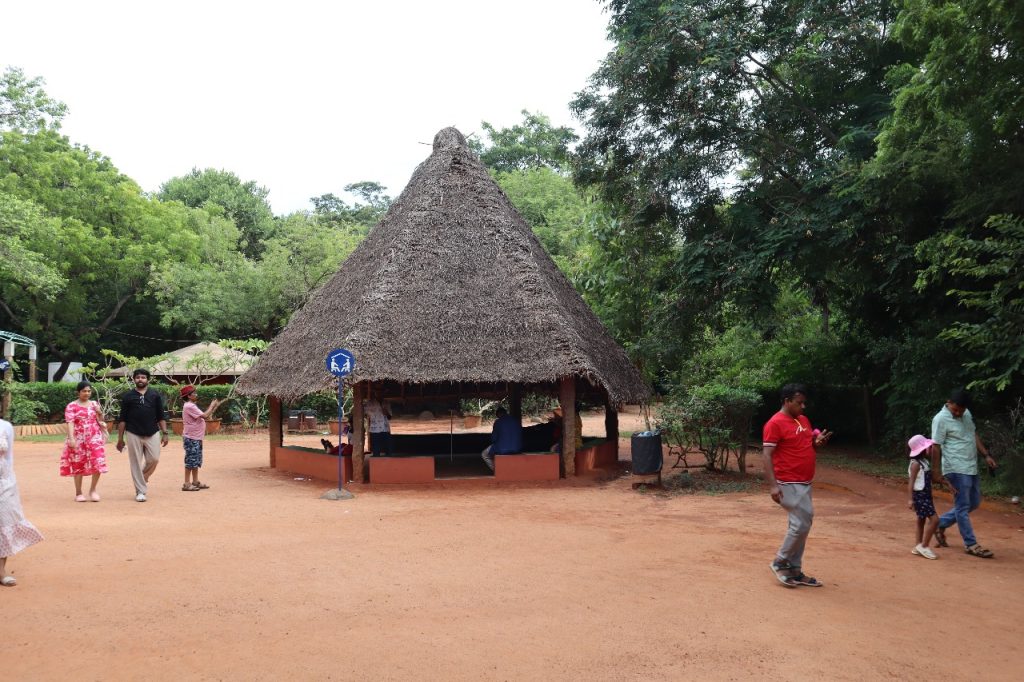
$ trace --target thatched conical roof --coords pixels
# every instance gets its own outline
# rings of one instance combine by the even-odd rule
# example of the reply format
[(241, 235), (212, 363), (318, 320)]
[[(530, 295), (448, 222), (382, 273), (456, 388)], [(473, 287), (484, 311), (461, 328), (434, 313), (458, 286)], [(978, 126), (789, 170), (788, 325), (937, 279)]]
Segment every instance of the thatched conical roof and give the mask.
[(356, 370), (347, 381), (392, 381), (408, 383), (470, 382), (535, 384), (575, 375), (605, 389), (612, 404), (645, 400), (649, 391), (638, 371), (552, 260), (530, 229), (455, 128), (445, 128), (435, 135), (432, 155), (415, 170), (410, 182), (385, 215), (329, 281), (313, 293), (252, 369), (239, 380), (238, 390), (245, 394), (272, 395), (288, 401), (337, 384), (325, 368), (325, 357), (333, 348), (346, 347), (356, 355)]

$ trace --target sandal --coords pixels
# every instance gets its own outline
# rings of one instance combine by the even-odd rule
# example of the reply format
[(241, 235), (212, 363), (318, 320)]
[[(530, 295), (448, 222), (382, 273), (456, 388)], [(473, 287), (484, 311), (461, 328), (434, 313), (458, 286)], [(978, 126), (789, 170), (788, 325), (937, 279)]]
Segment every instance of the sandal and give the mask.
[(191, 484), (183, 484), (182, 488), (180, 489), (183, 491), (197, 491), (200, 489)]
[(824, 584), (812, 577), (804, 575), (801, 571), (797, 576), (793, 576), (792, 579), (795, 580), (798, 585), (803, 586), (820, 587)]
[(17, 580), (12, 576), (4, 576), (0, 581), (0, 586), (8, 587), (12, 587), (17, 585)]
[(982, 558), (994, 558), (994, 553), (978, 544), (973, 545), (973, 546), (965, 548), (965, 553)]
[(197, 481), (192, 485), (198, 490), (202, 490), (209, 489), (210, 486), (201, 482)]
[(782, 573), (781, 571), (792, 570), (793, 567), (787, 562), (779, 564), (772, 562), (770, 568), (775, 576), (781, 584), (789, 588), (796, 588), (799, 584), (795, 577), (789, 576)]
[(941, 527), (937, 527), (934, 533), (934, 537), (936, 541), (938, 547), (948, 547), (948, 544), (945, 533), (945, 529)]
[(90, 498), (92, 502), (98, 502), (101, 500), (100, 496), (97, 492), (93, 491), (95, 492), (90, 493)]
[(84, 494), (77, 494), (75, 498), (76, 503), (77, 502), (86, 502), (87, 500)]

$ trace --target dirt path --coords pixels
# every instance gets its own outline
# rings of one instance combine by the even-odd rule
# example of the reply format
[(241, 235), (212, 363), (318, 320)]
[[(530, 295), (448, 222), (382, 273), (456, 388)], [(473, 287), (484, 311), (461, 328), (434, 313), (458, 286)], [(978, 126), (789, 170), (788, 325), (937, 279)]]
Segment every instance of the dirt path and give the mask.
[(0, 667), (8, 679), (511, 679), (664, 680), (695, 679), (1020, 679), (1024, 602), (1024, 535), (1020, 514), (979, 511), (975, 529), (998, 558), (987, 562), (947, 548), (934, 563), (910, 556), (912, 519), (899, 490), (856, 473), (821, 471), (816, 496), (817, 515), (805, 567), (827, 584), (821, 589), (786, 590), (771, 577), (767, 566), (784, 530), (785, 516), (763, 493), (666, 497), (634, 493), (628, 478), (480, 489), (365, 491), (348, 503), (318, 500), (326, 485), (266, 470), (265, 439), (210, 440), (203, 477), (213, 488), (199, 493), (180, 492), (180, 441), (172, 441), (151, 484), (150, 502), (134, 503), (126, 461), (111, 448), (100, 504), (75, 504), (71, 482), (57, 477), (57, 443), (18, 443), (16, 464), (26, 512), (48, 540), (11, 559), (19, 587), (0, 590)]

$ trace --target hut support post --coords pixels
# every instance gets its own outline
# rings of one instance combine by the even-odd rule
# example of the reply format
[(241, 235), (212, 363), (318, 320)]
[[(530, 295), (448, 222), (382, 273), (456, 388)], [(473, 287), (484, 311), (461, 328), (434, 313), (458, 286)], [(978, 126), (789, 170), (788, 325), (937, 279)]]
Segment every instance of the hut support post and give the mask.
[(282, 412), (282, 405), (280, 399), (271, 395), (268, 400), (269, 413), (268, 424), (270, 445), (269, 456), (269, 464), (271, 468), (276, 468), (276, 449), (283, 445)]
[(565, 477), (575, 476), (576, 421), (575, 398), (575, 377), (562, 377), (560, 381), (559, 398), (563, 416), (562, 441), (562, 459)]
[(365, 391), (365, 382), (359, 382), (352, 385), (353, 395), (353, 415), (352, 419), (353, 437), (352, 441), (353, 449), (352, 454), (353, 478), (358, 484), (364, 481), (363, 473), (364, 465), (365, 440), (363, 402)]
[(605, 409), (605, 425), (606, 439), (614, 443), (616, 458), (618, 458), (619, 446), (619, 427), (618, 412), (610, 402), (606, 402)]
[(520, 385), (514, 385), (510, 387), (509, 396), (509, 412), (517, 421), (522, 422), (522, 393)]

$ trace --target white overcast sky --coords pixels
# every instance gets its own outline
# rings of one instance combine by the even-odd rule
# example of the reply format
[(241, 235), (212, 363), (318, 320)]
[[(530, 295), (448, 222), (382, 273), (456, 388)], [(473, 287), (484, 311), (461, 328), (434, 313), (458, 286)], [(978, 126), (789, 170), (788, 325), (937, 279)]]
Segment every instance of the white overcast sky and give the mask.
[(451, 124), (466, 134), (479, 133), (482, 119), (501, 127), (519, 122), (522, 108), (545, 113), (557, 124), (578, 126), (567, 106), (612, 46), (606, 39), (607, 16), (597, 0), (470, 0), (286, 1), (268, 2), (135, 0), (130, 2), (48, 0), (5, 4), (0, 19), (0, 69), (18, 65), (31, 77), (43, 76), (47, 92), (70, 107), (62, 129), (72, 140), (103, 153), (146, 191), (156, 190), (163, 181), (197, 167), (225, 169), (270, 189), (269, 199), (276, 215), (310, 208), (308, 199), (363, 179), (382, 182), (394, 197), (405, 186), (416, 165), (428, 156), (434, 133)]

